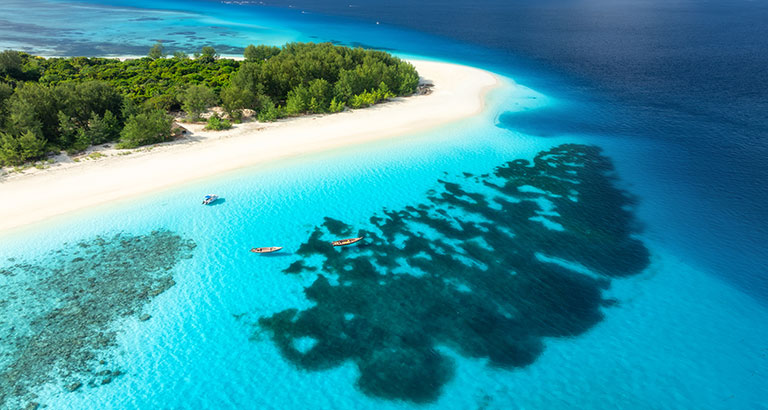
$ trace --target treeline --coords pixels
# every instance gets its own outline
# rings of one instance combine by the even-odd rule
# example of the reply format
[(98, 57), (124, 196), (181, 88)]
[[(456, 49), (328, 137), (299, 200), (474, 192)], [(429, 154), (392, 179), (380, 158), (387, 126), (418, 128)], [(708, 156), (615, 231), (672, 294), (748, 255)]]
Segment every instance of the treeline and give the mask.
[(331, 44), (291, 43), (282, 48), (263, 46), (248, 46), (245, 51), (245, 61), (231, 78), (231, 82), (220, 91), (223, 107), (231, 117), (237, 119), (245, 108), (257, 111), (260, 120), (267, 121), (286, 116), (311, 113), (338, 112), (345, 107), (360, 108), (394, 96), (408, 95), (416, 91), (419, 76), (413, 66), (385, 52), (337, 46)]
[[(13, 165), (40, 158), (51, 152), (65, 150), (70, 153), (82, 151), (91, 145), (114, 141), (127, 148), (164, 141), (171, 137), (172, 120), (167, 112), (183, 109), (191, 120), (196, 120), (211, 106), (222, 105), (231, 121), (241, 121), (245, 109), (252, 110), (260, 121), (270, 121), (287, 116), (342, 111), (345, 107), (360, 108), (390, 97), (412, 94), (418, 85), (418, 75), (413, 66), (385, 52), (346, 47), (329, 44), (291, 43), (282, 47), (250, 46), (246, 48), (244, 62), (219, 58), (213, 48), (206, 47), (192, 58), (182, 53), (166, 58), (160, 44), (156, 44), (145, 58), (123, 61), (105, 58), (42, 58), (15, 51), (0, 52), (0, 164)], [(229, 121), (215, 116), (208, 121), (212, 129), (221, 129)]]

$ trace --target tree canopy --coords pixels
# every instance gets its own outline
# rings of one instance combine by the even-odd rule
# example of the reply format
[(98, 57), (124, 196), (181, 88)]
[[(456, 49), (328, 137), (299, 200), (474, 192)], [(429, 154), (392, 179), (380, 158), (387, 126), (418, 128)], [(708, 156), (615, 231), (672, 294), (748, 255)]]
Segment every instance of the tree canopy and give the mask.
[(199, 120), (201, 114), (216, 103), (217, 99), (216, 95), (212, 89), (204, 85), (192, 85), (182, 94), (182, 108), (188, 115), (190, 120)]
[(80, 57), (47, 59), (11, 50), (0, 52), (0, 164), (17, 164), (42, 157), (48, 152), (63, 150), (75, 153), (92, 145), (120, 139), (122, 146), (134, 146), (166, 140), (170, 135), (169, 111), (183, 109), (191, 119), (197, 120), (207, 108), (220, 102), (230, 120), (240, 121), (245, 109), (252, 110), (260, 121), (270, 121), (286, 116), (342, 111), (345, 107), (360, 108), (391, 97), (412, 94), (418, 85), (418, 74), (413, 66), (385, 52), (340, 46), (329, 43), (289, 43), (282, 47), (251, 45), (244, 50), (245, 61), (221, 58), (213, 47), (205, 47), (193, 59), (179, 51), (166, 58), (162, 43), (158, 42), (150, 50), (147, 57), (122, 61), (117, 59)]
[(134, 148), (140, 146), (166, 141), (170, 139), (171, 133), (172, 118), (160, 109), (138, 114), (129, 118), (124, 127), (121, 134), (121, 140), (119, 146), (122, 148)]
[(163, 43), (159, 41), (154, 45), (153, 45), (148, 54), (148, 57), (153, 60), (155, 60), (161, 58), (165, 56)]

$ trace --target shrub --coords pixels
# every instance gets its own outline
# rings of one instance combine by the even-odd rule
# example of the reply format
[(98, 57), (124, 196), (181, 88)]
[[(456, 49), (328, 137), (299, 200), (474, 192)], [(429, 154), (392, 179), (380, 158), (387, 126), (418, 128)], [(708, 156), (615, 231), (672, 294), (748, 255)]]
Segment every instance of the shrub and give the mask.
[(361, 93), (352, 97), (349, 104), (352, 108), (357, 108), (366, 107), (374, 104), (378, 102), (396, 96), (392, 93), (391, 93), (385, 83), (382, 82), (379, 88), (373, 91)]
[[(160, 94), (162, 95), (157, 95), (146, 100), (143, 104), (143, 106), (136, 106), (134, 105), (133, 109), (140, 111), (144, 109), (149, 110), (159, 110), (170, 111), (174, 109), (178, 109), (181, 104), (178, 99), (174, 95), (170, 94)], [(126, 105), (122, 108), (126, 109)], [(129, 110), (132, 108), (128, 108)]]
[(5, 165), (18, 165), (24, 162), (21, 153), (21, 148), (18, 140), (11, 135), (4, 133), (0, 133), (0, 162)]
[(263, 109), (258, 113), (257, 117), (258, 121), (263, 122), (272, 122), (284, 116), (282, 109), (275, 106), (272, 102)]
[(184, 93), (181, 99), (182, 101), (182, 107), (188, 115), (190, 120), (199, 120), (201, 114), (209, 107), (216, 103), (216, 95), (212, 89), (204, 85), (192, 85)]
[(89, 122), (89, 128), (87, 132), (90, 138), (90, 143), (96, 145), (116, 140), (120, 137), (120, 125), (116, 116), (110, 111), (106, 111), (103, 117), (95, 113), (93, 113)]
[(330, 103), (329, 108), (329, 112), (330, 112), (334, 113), (343, 111), (345, 107), (345, 104), (341, 101), (339, 101), (335, 98), (333, 98)]
[(12, 165), (19, 165), (27, 161), (42, 157), (45, 153), (46, 140), (38, 137), (33, 131), (28, 131), (17, 138), (10, 134), (0, 133), (0, 162)]
[(376, 99), (374, 94), (370, 92), (363, 92), (363, 93), (353, 96), (349, 103), (350, 107), (355, 109), (360, 108), (366, 107), (376, 103)]
[(212, 130), (216, 131), (225, 130), (232, 128), (232, 124), (229, 120), (220, 118), (217, 114), (215, 114), (208, 118), (207, 123), (205, 127), (206, 130)]
[(161, 110), (156, 110), (145, 113), (141, 113), (133, 116), (128, 119), (122, 132), (120, 141), (118, 148), (131, 148), (165, 141), (169, 139), (171, 135), (172, 118)]
[(222, 89), (221, 93), (220, 93), (224, 109), (233, 120), (240, 121), (243, 115), (243, 109), (248, 108), (253, 108), (256, 104), (256, 96), (249, 90), (230, 85), (229, 87)]
[(91, 145), (91, 141), (88, 132), (83, 129), (79, 129), (77, 132), (73, 142), (71, 144), (65, 151), (70, 155), (72, 155), (85, 150)]
[(286, 102), (285, 110), (288, 115), (298, 115), (306, 112), (309, 108), (311, 101), (311, 96), (309, 90), (303, 86), (298, 86), (291, 90), (288, 94)]

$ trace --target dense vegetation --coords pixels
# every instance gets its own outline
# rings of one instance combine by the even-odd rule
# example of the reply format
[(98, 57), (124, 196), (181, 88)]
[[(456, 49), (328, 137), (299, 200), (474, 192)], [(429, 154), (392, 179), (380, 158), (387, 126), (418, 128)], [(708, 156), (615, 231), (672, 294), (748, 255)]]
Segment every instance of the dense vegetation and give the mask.
[(172, 120), (167, 112), (183, 109), (190, 120), (197, 121), (209, 107), (221, 104), (229, 118), (216, 118), (208, 122), (209, 129), (224, 129), (241, 120), (245, 110), (251, 110), (260, 121), (271, 121), (280, 118), (308, 113), (338, 112), (346, 107), (357, 108), (370, 105), (384, 99), (414, 93), (418, 84), (418, 75), (413, 66), (385, 52), (338, 46), (330, 44), (292, 43), (282, 47), (250, 46), (245, 49), (245, 61), (221, 59), (212, 47), (205, 47), (193, 59), (184, 54), (164, 57), (162, 44), (156, 44), (145, 58), (124, 61), (106, 58), (42, 58), (15, 51), (0, 52), (0, 164), (18, 164), (43, 157), (48, 153), (63, 150), (72, 153), (82, 151), (91, 145), (114, 141), (127, 148), (164, 141), (171, 137)]

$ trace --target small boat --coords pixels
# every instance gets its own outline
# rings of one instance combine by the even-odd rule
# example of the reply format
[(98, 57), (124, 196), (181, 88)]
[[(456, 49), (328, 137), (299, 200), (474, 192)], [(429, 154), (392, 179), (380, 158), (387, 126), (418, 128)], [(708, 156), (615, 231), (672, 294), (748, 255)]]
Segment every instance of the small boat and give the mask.
[(356, 238), (352, 238), (333, 241), (330, 243), (334, 246), (341, 246), (350, 245), (360, 241), (365, 237), (358, 237)]
[(202, 203), (204, 205), (209, 205), (213, 203), (220, 198), (216, 195), (206, 195)]
[(270, 253), (278, 251), (284, 248), (282, 247), (260, 247), (258, 248), (252, 248), (250, 251), (254, 253)]

